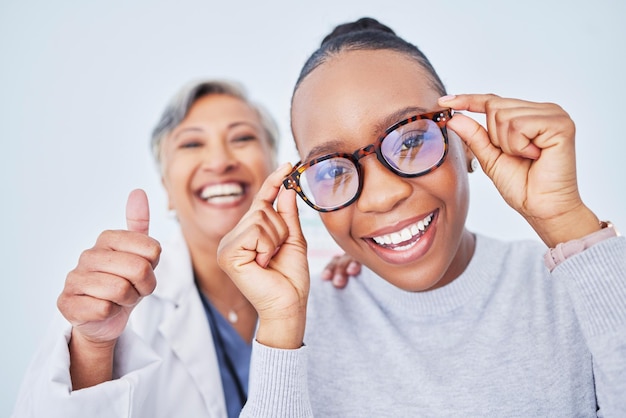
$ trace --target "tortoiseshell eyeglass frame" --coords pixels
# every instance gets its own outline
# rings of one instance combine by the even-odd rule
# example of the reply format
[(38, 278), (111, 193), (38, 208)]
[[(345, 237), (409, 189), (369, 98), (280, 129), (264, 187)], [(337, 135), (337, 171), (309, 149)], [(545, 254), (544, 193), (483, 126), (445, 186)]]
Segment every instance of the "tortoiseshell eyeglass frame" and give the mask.
[[(375, 153), (378, 159), (384, 166), (395, 174), (401, 177), (410, 178), (422, 176), (431, 172), (440, 166), (444, 161), (448, 152), (448, 138), (446, 126), (447, 122), (453, 117), (453, 112), (451, 108), (437, 111), (415, 115), (399, 122), (386, 129), (383, 135), (374, 143), (358, 149), (352, 153), (334, 153), (321, 156), (310, 160), (304, 163), (300, 162), (296, 163), (291, 173), (283, 180), (283, 184), (286, 189), (294, 189), (307, 205), (319, 212), (332, 212), (347, 207), (356, 201), (362, 192), (363, 184), (362, 168), (359, 160), (367, 156)], [(435, 164), (426, 170), (411, 174), (401, 172), (396, 170), (387, 162), (382, 153), (381, 149), (381, 145), (384, 140), (390, 133), (403, 126), (418, 120), (430, 120), (436, 123), (442, 132), (444, 143), (444, 149), (440, 160)], [(322, 161), (338, 157), (348, 159), (353, 163), (357, 170), (358, 178), (359, 182), (357, 191), (354, 197), (345, 203), (336, 207), (328, 208), (320, 207), (309, 200), (303, 191), (300, 185), (300, 178), (302, 173), (310, 167)]]

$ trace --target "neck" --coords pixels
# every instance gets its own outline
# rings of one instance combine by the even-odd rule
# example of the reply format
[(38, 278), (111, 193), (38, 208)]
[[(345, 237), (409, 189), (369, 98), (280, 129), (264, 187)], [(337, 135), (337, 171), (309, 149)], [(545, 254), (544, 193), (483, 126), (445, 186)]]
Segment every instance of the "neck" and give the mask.
[(243, 339), (249, 343), (252, 339), (256, 328), (257, 316), (255, 309), (246, 299), (227, 274), (223, 272), (217, 263), (217, 245), (198, 246), (188, 241), (189, 250), (197, 284), (199, 289), (223, 317), (227, 318)]

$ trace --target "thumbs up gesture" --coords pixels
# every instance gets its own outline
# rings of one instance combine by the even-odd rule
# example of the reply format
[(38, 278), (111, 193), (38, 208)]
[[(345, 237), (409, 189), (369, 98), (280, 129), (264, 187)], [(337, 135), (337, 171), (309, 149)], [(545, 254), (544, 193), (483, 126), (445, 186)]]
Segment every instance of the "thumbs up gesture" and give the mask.
[(61, 313), (73, 325), (70, 349), (71, 356), (93, 349), (109, 348), (112, 357), (112, 348), (126, 326), (130, 314), (142, 298), (152, 293), (156, 286), (154, 270), (158, 262), (161, 250), (160, 245), (156, 240), (148, 236), (149, 222), (149, 208), (145, 191), (137, 189), (130, 193), (126, 209), (127, 230), (109, 230), (101, 233), (94, 246), (81, 254), (77, 266), (67, 276), (64, 288), (57, 301), (57, 305)]

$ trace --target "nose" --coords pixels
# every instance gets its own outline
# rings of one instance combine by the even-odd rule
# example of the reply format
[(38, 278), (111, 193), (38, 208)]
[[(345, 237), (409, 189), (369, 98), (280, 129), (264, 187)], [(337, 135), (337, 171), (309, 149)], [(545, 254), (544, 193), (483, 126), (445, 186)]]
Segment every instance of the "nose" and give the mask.
[(412, 186), (403, 178), (395, 174), (382, 165), (373, 154), (359, 161), (362, 165), (363, 183), (363, 189), (356, 203), (359, 210), (363, 212), (388, 212), (411, 195), (412, 191)]
[(210, 146), (206, 147), (203, 156), (202, 168), (205, 170), (210, 171), (214, 173), (221, 174), (231, 171), (238, 165), (238, 161), (230, 148), (225, 144), (220, 142), (219, 144), (213, 144)]

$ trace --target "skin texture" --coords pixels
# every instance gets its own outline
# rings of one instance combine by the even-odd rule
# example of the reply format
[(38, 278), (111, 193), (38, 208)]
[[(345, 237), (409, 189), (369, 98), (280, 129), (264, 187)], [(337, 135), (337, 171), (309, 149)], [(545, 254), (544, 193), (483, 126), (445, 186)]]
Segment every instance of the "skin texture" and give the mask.
[[(412, 179), (401, 178), (388, 171), (372, 155), (363, 159), (364, 187), (359, 200), (349, 207), (321, 215), (325, 226), (344, 251), (396, 286), (409, 291), (428, 291), (448, 284), (461, 274), (471, 259), (474, 248), (473, 235), (464, 228), (469, 201), (467, 167), (474, 154), (479, 161), (483, 171), (492, 181), (507, 203), (524, 217), (549, 247), (584, 236), (600, 229), (597, 216), (582, 203), (576, 181), (574, 146), (575, 126), (567, 113), (557, 105), (502, 98), (494, 95), (470, 94), (439, 98), (420, 65), (400, 53), (384, 50), (342, 52), (325, 61), (305, 78), (295, 93), (292, 104), (292, 129), (302, 160), (334, 152), (349, 152), (374, 142), (388, 126), (414, 114), (445, 108), (486, 114), (486, 128), (459, 112), (448, 123), (450, 150), (445, 162), (430, 174)], [(250, 209), (236, 228), (225, 236), (218, 251), (218, 261), (259, 312), (258, 342), (272, 347), (296, 348), (302, 345), (309, 287), (306, 247), (298, 221), (295, 192), (280, 190), (281, 179), (289, 173), (289, 167), (281, 167), (267, 179)], [(429, 214), (434, 214), (433, 221), (417, 243), (400, 252), (374, 245), (370, 237), (397, 231)]]

